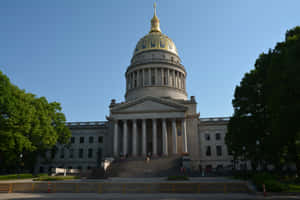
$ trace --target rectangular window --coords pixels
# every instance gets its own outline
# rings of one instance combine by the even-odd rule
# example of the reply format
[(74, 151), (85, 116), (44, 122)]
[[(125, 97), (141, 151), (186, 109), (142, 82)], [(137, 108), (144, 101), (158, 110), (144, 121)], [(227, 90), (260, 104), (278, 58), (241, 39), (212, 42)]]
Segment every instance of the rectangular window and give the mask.
[(215, 140), (220, 140), (221, 138), (221, 134), (220, 133), (216, 133), (215, 138), (217, 139)]
[(205, 134), (205, 138), (208, 142), (210, 139), (210, 134)]
[(217, 145), (216, 148), (217, 156), (222, 156), (222, 146), (221, 145)]
[(89, 143), (93, 143), (94, 142), (94, 138), (95, 137), (91, 136), (89, 138)]
[(98, 143), (103, 143), (103, 138), (104, 137), (100, 136), (98, 138)]
[(71, 137), (71, 144), (74, 144), (75, 142), (75, 137)]
[(80, 137), (80, 143), (84, 143), (84, 137)]
[(93, 156), (93, 149), (88, 149), (88, 158), (92, 158)]
[(208, 146), (206, 148), (206, 156), (211, 156), (211, 148), (212, 147)]
[(69, 158), (73, 158), (74, 154), (74, 149), (70, 149), (69, 154)]
[(79, 158), (83, 158), (83, 149), (79, 149), (79, 150), (78, 154), (79, 152), (78, 156)]

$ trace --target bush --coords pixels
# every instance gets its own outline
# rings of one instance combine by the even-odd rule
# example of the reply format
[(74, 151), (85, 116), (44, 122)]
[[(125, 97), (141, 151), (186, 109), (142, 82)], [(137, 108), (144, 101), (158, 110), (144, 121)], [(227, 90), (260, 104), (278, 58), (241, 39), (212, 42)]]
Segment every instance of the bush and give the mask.
[(259, 191), (263, 191), (263, 189), (262, 185), (265, 184), (266, 191), (269, 192), (279, 192), (284, 191), (288, 189), (288, 187), (287, 185), (282, 183), (278, 181), (279, 179), (279, 177), (278, 176), (267, 173), (259, 173), (261, 174), (257, 174), (252, 177), (252, 181), (256, 186), (256, 187)]
[(265, 183), (266, 191), (275, 192), (280, 192), (288, 190), (288, 186), (284, 184), (279, 182), (280, 181), (272, 180), (266, 180)]
[(169, 180), (188, 180), (190, 179), (186, 176), (170, 176), (166, 179)]

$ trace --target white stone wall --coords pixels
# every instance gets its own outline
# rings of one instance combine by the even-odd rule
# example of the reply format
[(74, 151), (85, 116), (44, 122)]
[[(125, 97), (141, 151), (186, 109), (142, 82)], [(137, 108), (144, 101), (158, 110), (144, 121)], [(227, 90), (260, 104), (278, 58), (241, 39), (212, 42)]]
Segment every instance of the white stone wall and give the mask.
[[(234, 159), (228, 153), (227, 147), (225, 143), (225, 136), (227, 132), (227, 123), (225, 122), (201, 122), (201, 118), (198, 126), (198, 135), (200, 143), (200, 155), (198, 163), (198, 165), (200, 164), (204, 170), (206, 166), (210, 165), (213, 167), (211, 168), (216, 168), (221, 165), (225, 168), (229, 168), (232, 164), (231, 160)], [(217, 150), (216, 148), (218, 145), (221, 146), (222, 151), (222, 155), (221, 156), (217, 155)], [(211, 150), (211, 154), (210, 156), (206, 155), (206, 150), (207, 146), (210, 146)], [(220, 139), (216, 139), (216, 134), (220, 134)], [(209, 135), (210, 139), (208, 140), (205, 135)]]
[[(49, 168), (53, 167), (77, 169), (80, 168), (83, 170), (87, 170), (87, 169), (99, 166), (101, 164), (101, 160), (106, 156), (109, 150), (104, 142), (108, 142), (108, 127), (78, 127), (70, 129), (71, 133), (71, 138), (75, 139), (74, 143), (70, 142), (70, 145), (57, 145), (57, 150), (55, 155), (51, 162), (52, 163), (46, 163), (44, 158), (38, 158), (38, 164), (36, 168), (37, 172), (40, 172), (42, 167), (44, 174), (48, 172)], [(79, 154), (80, 149), (83, 149), (83, 157), (80, 159)], [(88, 154), (89, 149), (92, 149), (92, 157), (89, 157)], [(49, 160), (51, 157), (51, 153), (47, 152), (46, 156)], [(70, 150), (73, 149), (73, 158), (70, 157)], [(61, 157), (61, 152), (64, 148), (64, 158)], [(80, 138), (84, 138), (84, 142), (80, 144)], [(90, 142), (88, 138), (93, 137), (93, 142)], [(102, 142), (97, 139), (102, 136)], [(98, 156), (98, 151), (101, 150), (101, 155)]]

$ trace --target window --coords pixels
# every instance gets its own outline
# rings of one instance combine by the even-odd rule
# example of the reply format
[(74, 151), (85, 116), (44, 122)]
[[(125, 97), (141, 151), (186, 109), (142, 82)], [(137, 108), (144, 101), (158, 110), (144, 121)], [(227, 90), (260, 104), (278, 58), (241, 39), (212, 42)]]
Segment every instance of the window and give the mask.
[(72, 166), (68, 166), (67, 170), (68, 169), (72, 169)]
[(63, 159), (64, 157), (64, 148), (62, 148), (60, 154), (60, 158)]
[(98, 143), (103, 143), (103, 137), (102, 136), (98, 136)]
[(83, 149), (79, 149), (79, 158), (83, 158)]
[(70, 149), (69, 154), (69, 158), (73, 158), (74, 154), (74, 149)]
[(217, 145), (216, 148), (217, 156), (222, 156), (222, 146), (221, 145)]
[(88, 158), (92, 158), (93, 156), (93, 149), (88, 149)]
[(91, 136), (89, 138), (89, 143), (93, 143), (94, 142), (94, 138), (95, 137)]
[(216, 133), (215, 138), (217, 139), (215, 140), (220, 140), (221, 138), (221, 134), (220, 133)]
[(205, 138), (208, 142), (210, 139), (210, 135), (209, 134), (205, 134)]
[(71, 144), (74, 144), (75, 142), (75, 138), (73, 137), (71, 137)]
[(84, 137), (80, 137), (80, 143), (84, 143)]
[(81, 170), (83, 168), (80, 166), (78, 166), (77, 169)]
[(211, 148), (212, 147), (208, 146), (206, 148), (206, 156), (211, 156)]

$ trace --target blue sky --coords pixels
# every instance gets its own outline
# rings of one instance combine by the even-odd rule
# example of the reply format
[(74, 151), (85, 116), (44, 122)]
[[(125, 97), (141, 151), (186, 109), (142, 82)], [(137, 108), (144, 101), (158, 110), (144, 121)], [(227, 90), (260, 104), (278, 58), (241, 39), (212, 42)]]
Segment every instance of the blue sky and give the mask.
[[(118, 101), (123, 101), (125, 92), (125, 79), (124, 74), (132, 56), (135, 46), (139, 39), (150, 31), (150, 21), (153, 15), (153, 0), (111, 0), (107, 1), (93, 0), (51, 0), (46, 1), (36, 0), (0, 0), (0, 69), (19, 87), (40, 96), (44, 96), (50, 101), (57, 101), (61, 103), (68, 121), (93, 121), (104, 120), (109, 113), (108, 105), (113, 97)], [(174, 41), (187, 72), (187, 91), (189, 96), (196, 96), (200, 117), (219, 117), (230, 116), (233, 112), (231, 103), (235, 87), (240, 81), (244, 74), (253, 68), (256, 58), (262, 53), (275, 46), (276, 42), (283, 41), (286, 30), (300, 24), (300, 16), (299, 11), (300, 1), (296, 0), (277, 1), (273, 0), (200, 0), (180, 1), (176, 0), (157, 0), (157, 14), (160, 20), (162, 32), (170, 37)]]

